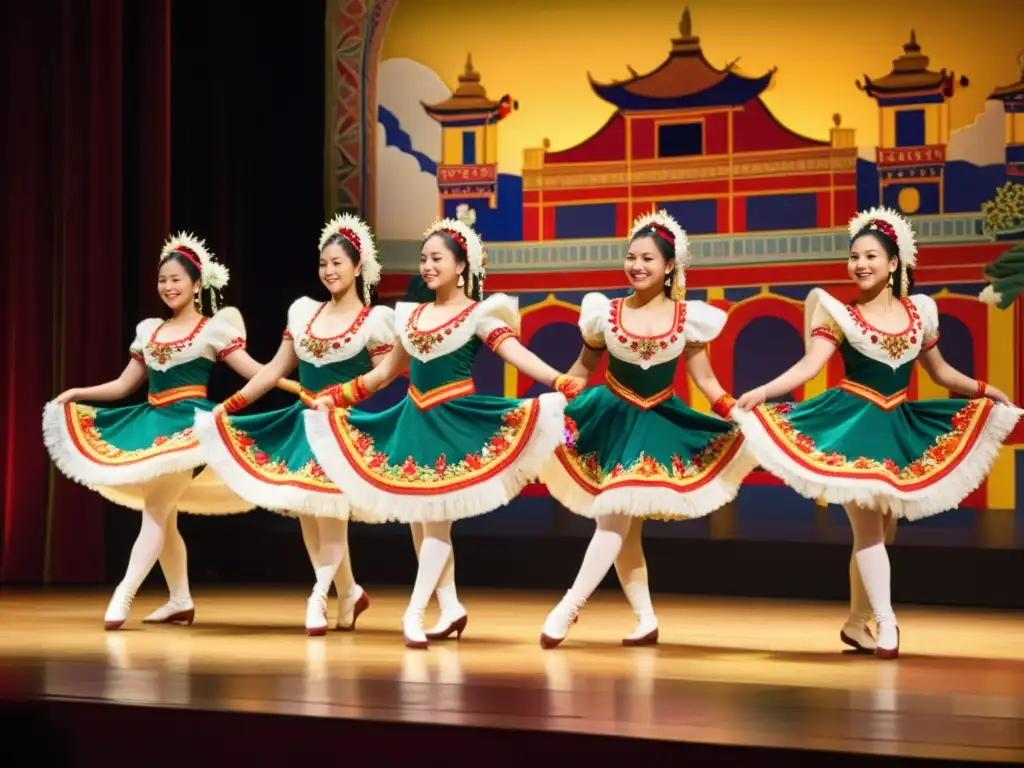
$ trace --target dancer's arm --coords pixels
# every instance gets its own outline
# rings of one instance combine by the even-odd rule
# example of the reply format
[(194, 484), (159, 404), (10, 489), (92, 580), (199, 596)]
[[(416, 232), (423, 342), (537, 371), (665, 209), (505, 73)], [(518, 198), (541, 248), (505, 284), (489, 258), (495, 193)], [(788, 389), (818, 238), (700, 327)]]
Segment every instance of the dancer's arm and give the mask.
[(745, 393), (738, 398), (736, 404), (744, 410), (750, 410), (768, 400), (789, 392), (805, 384), (816, 376), (825, 366), (837, 348), (834, 342), (816, 335), (811, 337), (806, 353), (802, 359), (781, 375), (766, 384)]
[(363, 400), (388, 385), (408, 368), (411, 358), (401, 344), (396, 344), (392, 350), (379, 359), (372, 371), (344, 384), (332, 386), (330, 393), (319, 398), (313, 403), (313, 407), (323, 410), (329, 410), (335, 407), (343, 407)]
[(997, 402), (1012, 406), (1011, 401), (1001, 390), (980, 380), (973, 379), (958, 371), (944, 359), (936, 344), (921, 353), (918, 358), (928, 374), (935, 383), (952, 392), (971, 398), (986, 397)]
[(492, 351), (504, 361), (537, 382), (545, 384), (561, 392), (569, 398), (575, 397), (586, 385), (586, 379), (572, 374), (562, 374), (520, 343), (514, 336), (510, 335), (492, 347)]
[(712, 369), (705, 345), (688, 345), (685, 350), (686, 365), (688, 374), (698, 389), (713, 406), (714, 413), (723, 418), (727, 418), (735, 402), (731, 395), (724, 390)]
[(140, 360), (132, 358), (117, 379), (93, 387), (69, 389), (59, 395), (55, 400), (57, 404), (61, 405), (74, 401), (113, 401), (123, 399), (137, 390), (145, 382), (147, 375), (146, 365)]
[[(291, 339), (284, 338), (272, 361), (261, 367), (246, 353), (238, 351), (226, 358), (225, 362), (240, 375), (249, 379), (248, 383), (226, 401), (215, 408), (215, 414), (224, 411), (233, 412), (258, 400), (276, 386), (292, 393), (297, 393), (299, 389), (298, 384), (282, 377), (291, 373), (299, 363)], [(236, 360), (243, 354), (245, 358), (236, 364)], [(257, 367), (253, 373), (250, 362)]]
[(590, 377), (598, 367), (604, 354), (605, 350), (591, 347), (584, 344), (578, 357), (567, 372), (568, 376), (581, 379), (588, 381)]

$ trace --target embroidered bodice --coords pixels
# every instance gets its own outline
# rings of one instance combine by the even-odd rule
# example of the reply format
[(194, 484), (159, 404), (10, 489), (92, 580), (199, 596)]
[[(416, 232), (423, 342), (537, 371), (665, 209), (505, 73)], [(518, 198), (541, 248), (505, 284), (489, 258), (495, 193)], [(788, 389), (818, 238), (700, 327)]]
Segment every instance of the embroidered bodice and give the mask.
[(318, 336), (315, 332), (316, 321), (327, 304), (306, 297), (296, 300), (289, 309), (287, 326), (283, 336), (291, 340), (299, 361), (298, 368), (300, 385), (309, 392), (318, 393), (332, 385), (345, 382), (367, 373), (372, 369), (371, 358), (391, 352), (396, 339), (393, 309), (383, 306), (365, 307), (346, 330), (329, 338)]
[(423, 326), (420, 320), (426, 305), (401, 302), (396, 305), (395, 319), (400, 341), (411, 358), (409, 373), (411, 387), (422, 394), (453, 383), (471, 381), (473, 364), (480, 347), (485, 344), (493, 350), (502, 342), (519, 334), (519, 313), (517, 300), (502, 294), (495, 294), (480, 302), (475, 302), (444, 323), (432, 328)]
[(620, 384), (644, 398), (672, 389), (678, 364), (686, 347), (707, 344), (719, 335), (725, 324), (726, 313), (701, 301), (677, 302), (672, 326), (657, 336), (642, 336), (631, 332), (623, 322), (622, 298), (610, 299), (599, 293), (589, 293), (582, 299), (579, 326), (585, 344), (595, 349), (606, 348), (609, 354), (607, 379), (610, 387)]
[(223, 360), (236, 351), (246, 347), (246, 332), (240, 313), (234, 308), (226, 307), (210, 318), (202, 317), (190, 333), (183, 337), (169, 340), (161, 333), (167, 321), (157, 318), (148, 318), (137, 325), (135, 338), (129, 347), (131, 356), (147, 365), (150, 395), (183, 387), (206, 387), (210, 371), (215, 362)]
[(908, 388), (914, 363), (921, 353), (935, 346), (939, 339), (938, 310), (934, 300), (927, 295), (917, 294), (900, 300), (907, 315), (906, 327), (900, 333), (887, 333), (871, 326), (864, 318), (858, 307), (844, 304), (821, 289), (814, 289), (808, 297), (805, 307), (809, 336), (825, 338), (837, 346), (844, 363), (846, 380), (869, 388), (889, 397)]

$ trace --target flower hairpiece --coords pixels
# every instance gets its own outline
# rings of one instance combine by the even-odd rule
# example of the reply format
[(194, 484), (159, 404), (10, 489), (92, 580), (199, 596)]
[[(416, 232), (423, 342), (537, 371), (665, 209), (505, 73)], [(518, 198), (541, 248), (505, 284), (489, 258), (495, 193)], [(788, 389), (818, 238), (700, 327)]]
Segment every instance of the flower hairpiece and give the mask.
[(644, 229), (650, 229), (673, 246), (675, 262), (675, 278), (673, 284), (673, 299), (682, 300), (685, 296), (685, 270), (689, 265), (691, 256), (689, 246), (688, 237), (685, 231), (673, 217), (664, 210), (640, 215), (634, 222), (630, 236), (630, 240)]
[(319, 243), (319, 250), (322, 251), (331, 237), (339, 235), (345, 238), (355, 249), (359, 256), (363, 281), (363, 304), (370, 305), (373, 287), (377, 285), (381, 277), (381, 268), (373, 235), (368, 225), (359, 218), (351, 214), (343, 213), (337, 215), (325, 224), (322, 230)]

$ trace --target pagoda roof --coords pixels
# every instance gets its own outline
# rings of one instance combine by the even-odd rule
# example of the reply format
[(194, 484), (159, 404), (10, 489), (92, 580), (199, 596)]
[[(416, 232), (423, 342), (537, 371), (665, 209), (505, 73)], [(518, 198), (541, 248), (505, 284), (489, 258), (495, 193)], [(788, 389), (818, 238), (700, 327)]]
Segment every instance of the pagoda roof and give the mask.
[[(863, 84), (858, 80), (857, 87), (871, 97), (885, 97), (900, 94), (921, 94), (942, 91), (948, 96), (952, 95), (954, 74), (944, 68), (938, 72), (927, 69), (930, 58), (921, 52), (921, 48), (916, 39), (916, 32), (911, 29), (909, 41), (903, 45), (904, 54), (893, 60), (892, 72), (874, 80), (865, 75)], [(960, 85), (967, 86), (967, 79), (962, 76)]]
[(492, 100), (487, 97), (485, 89), (481, 83), (481, 76), (473, 67), (471, 54), (467, 54), (467, 58), (464, 71), (458, 78), (459, 85), (449, 98), (441, 102), (430, 105), (420, 102), (424, 109), (432, 116), (460, 116), (483, 115), (498, 110), (502, 102)]
[(761, 77), (749, 78), (734, 72), (735, 60), (722, 70), (716, 68), (709, 63), (702, 51), (699, 37), (693, 35), (690, 11), (686, 8), (679, 25), (680, 37), (674, 39), (669, 58), (657, 68), (647, 74), (640, 75), (630, 69), (634, 76), (630, 80), (599, 84), (588, 74), (590, 85), (598, 96), (623, 111), (682, 109), (700, 107), (739, 106), (758, 96), (768, 87), (775, 72), (774, 68)]
[(1019, 55), (1017, 60), (1021, 70), (1021, 75), (1017, 82), (1009, 85), (996, 87), (988, 97), (989, 99), (1004, 100), (1002, 101), (1024, 99), (1024, 50)]

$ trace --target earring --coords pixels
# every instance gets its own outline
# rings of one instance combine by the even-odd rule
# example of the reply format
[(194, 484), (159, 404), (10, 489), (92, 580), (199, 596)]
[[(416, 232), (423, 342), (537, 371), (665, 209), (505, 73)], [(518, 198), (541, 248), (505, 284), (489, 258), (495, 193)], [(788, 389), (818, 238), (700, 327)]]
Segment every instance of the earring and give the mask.
[(895, 273), (891, 272), (890, 273), (888, 281), (888, 285), (892, 290), (894, 283), (894, 274)]
[(194, 304), (197, 311), (201, 313), (203, 308), (202, 303), (202, 297), (200, 291), (196, 291), (194, 295)]
[(465, 286), (465, 281), (464, 276), (460, 273), (457, 285), (461, 288)]
[(666, 286), (670, 286), (672, 281), (670, 276), (667, 276), (664, 282), (665, 287)]

